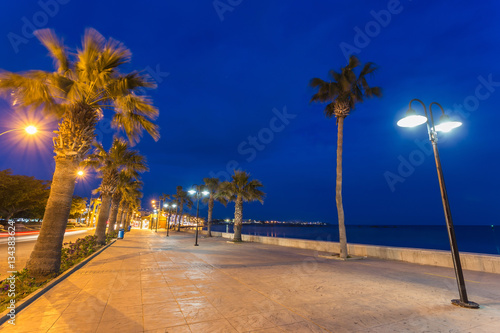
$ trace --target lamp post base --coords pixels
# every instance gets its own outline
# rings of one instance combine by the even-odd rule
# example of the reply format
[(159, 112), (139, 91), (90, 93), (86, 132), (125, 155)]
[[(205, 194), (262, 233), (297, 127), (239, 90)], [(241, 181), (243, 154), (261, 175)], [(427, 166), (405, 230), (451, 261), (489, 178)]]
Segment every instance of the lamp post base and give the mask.
[(194, 244), (194, 246), (199, 246), (199, 244)]
[(454, 305), (466, 308), (477, 309), (479, 308), (479, 304), (470, 301), (466, 303), (467, 302), (462, 302), (462, 301), (458, 299), (454, 299), (450, 302)]

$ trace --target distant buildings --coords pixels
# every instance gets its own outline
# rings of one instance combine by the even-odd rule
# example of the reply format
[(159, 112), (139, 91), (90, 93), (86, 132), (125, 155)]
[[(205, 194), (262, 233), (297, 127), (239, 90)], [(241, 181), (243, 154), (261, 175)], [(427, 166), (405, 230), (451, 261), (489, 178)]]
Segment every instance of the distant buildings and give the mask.
[[(259, 220), (245, 219), (244, 221), (243, 219), (243, 224), (253, 224), (276, 225), (300, 225), (305, 226), (303, 225), (321, 226), (326, 225), (328, 224), (323, 222), (317, 221), (313, 222), (295, 221), (289, 221), (267, 220)], [(213, 220), (212, 223), (217, 224), (232, 224), (234, 223), (234, 219), (219, 219), (217, 220)]]

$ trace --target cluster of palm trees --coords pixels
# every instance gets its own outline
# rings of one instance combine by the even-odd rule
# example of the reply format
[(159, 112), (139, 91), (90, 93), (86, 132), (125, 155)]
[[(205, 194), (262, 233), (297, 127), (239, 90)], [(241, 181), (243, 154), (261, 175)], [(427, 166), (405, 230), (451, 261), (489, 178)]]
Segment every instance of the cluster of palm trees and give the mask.
[[(211, 227), (213, 219), (213, 211), (216, 200), (225, 206), (230, 202), (235, 202), (234, 225), (234, 234), (233, 241), (240, 242), (243, 217), (243, 202), (247, 202), (258, 201), (262, 203), (266, 194), (261, 190), (263, 186), (261, 182), (256, 179), (250, 180), (250, 174), (244, 171), (235, 169), (230, 181), (222, 181), (218, 178), (204, 178), (203, 183), (198, 190), (208, 191), (208, 195), (202, 199), (208, 206), (207, 231), (207, 236), (211, 238)], [(182, 218), (184, 206), (187, 206), (189, 209), (193, 207), (193, 202), (182, 186), (177, 186), (175, 194), (171, 195), (164, 194), (160, 197), (164, 200), (170, 199), (169, 203), (176, 203), (175, 215)], [(177, 231), (180, 231), (180, 219), (176, 224)], [(167, 220), (172, 215), (168, 212)]]
[[(98, 189), (102, 202), (97, 222), (96, 233), (99, 242), (104, 243), (106, 228), (106, 221), (109, 220), (108, 232), (113, 230), (116, 223), (128, 223), (131, 213), (139, 207), (142, 183), (138, 174), (147, 170), (145, 158), (129, 147), (139, 141), (145, 131), (156, 140), (160, 139), (158, 127), (154, 122), (159, 113), (148, 96), (144, 92), (145, 88), (156, 88), (149, 76), (135, 71), (124, 74), (119, 71), (120, 66), (130, 62), (131, 53), (123, 44), (110, 38), (106, 39), (94, 29), (86, 29), (80, 48), (71, 52), (51, 29), (35, 31), (36, 36), (47, 49), (55, 64), (55, 71), (33, 70), (21, 73), (0, 71), (0, 90), (12, 103), (12, 107), (30, 108), (33, 112), (51, 116), (58, 120), (58, 128), (53, 139), (55, 167), (41, 231), (26, 267), (33, 276), (46, 276), (59, 272), (63, 239), (71, 205), (78, 169), (83, 165), (95, 167), (103, 181)], [(381, 96), (381, 88), (368, 86), (367, 76), (375, 72), (376, 66), (372, 63), (366, 63), (357, 75), (354, 70), (362, 64), (355, 56), (351, 56), (348, 65), (337, 71), (330, 71), (331, 79), (327, 81), (317, 78), (311, 80), (310, 85), (319, 90), (312, 97), (311, 102), (326, 102), (325, 113), (328, 118), (336, 116), (338, 131), (336, 197), (342, 258), (347, 256), (347, 246), (342, 198), (342, 169), (343, 121), (364, 97)], [(208, 236), (211, 236), (211, 226), (214, 202), (218, 201), (225, 205), (230, 201), (235, 202), (234, 227), (234, 241), (241, 241), (243, 201), (263, 201), (265, 194), (260, 190), (262, 183), (257, 180), (250, 180), (250, 175), (243, 171), (235, 170), (231, 180), (222, 182), (216, 178), (204, 178), (204, 186), (210, 194), (206, 201), (208, 205)], [(112, 127), (117, 130), (111, 146), (107, 151), (96, 139), (95, 130), (105, 111), (112, 113)], [(171, 199), (177, 203), (176, 214), (182, 216), (184, 207), (190, 208), (193, 203), (182, 187), (178, 186), (175, 194), (163, 197)], [(118, 136), (124, 134), (128, 141)]]
[[(116, 138), (111, 149), (107, 152), (96, 140), (95, 130), (105, 111), (112, 113), (112, 126), (118, 134), (125, 134), (131, 144), (138, 142), (144, 130), (157, 141), (160, 132), (154, 121), (159, 113), (148, 96), (144, 92), (144, 88), (156, 88), (149, 76), (138, 72), (122, 73), (119, 68), (130, 61), (131, 53), (123, 44), (110, 38), (106, 39), (94, 29), (86, 29), (80, 49), (72, 50), (68, 49), (52, 30), (44, 29), (35, 32), (36, 36), (47, 49), (55, 64), (55, 71), (33, 70), (21, 73), (0, 71), (0, 90), (12, 103), (13, 107), (28, 108), (34, 112), (54, 117), (58, 120), (58, 128), (53, 139), (55, 166), (51, 188), (40, 233), (27, 265), (30, 274), (37, 276), (47, 276), (58, 272), (60, 267), (62, 243), (69, 214), (78, 168), (87, 163), (98, 168), (102, 178), (100, 190), (103, 202), (96, 232), (102, 242), (105, 226), (102, 222), (109, 215), (114, 218), (115, 212), (121, 209), (120, 220), (134, 208), (140, 186), (137, 173), (146, 170), (145, 161), (137, 153), (129, 150), (123, 139)], [(133, 156), (132, 162), (122, 160), (124, 156)], [(93, 144), (96, 151), (91, 152)]]
[(139, 177), (139, 172), (144, 172), (148, 170), (145, 158), (136, 151), (130, 149), (127, 142), (121, 138), (115, 137), (110, 148), (107, 152), (100, 143), (94, 143), (95, 151), (89, 155), (87, 159), (83, 161), (83, 165), (92, 167), (98, 171), (98, 175), (102, 180), (99, 188), (94, 191), (100, 193), (101, 201), (101, 205), (97, 221), (95, 234), (97, 237), (97, 242), (101, 244), (105, 244), (106, 224), (109, 219), (109, 224), (107, 232), (109, 235), (114, 231), (117, 218), (119, 217), (118, 225), (123, 224), (126, 228), (130, 221), (130, 216), (134, 210), (139, 208), (140, 203), (142, 183)]

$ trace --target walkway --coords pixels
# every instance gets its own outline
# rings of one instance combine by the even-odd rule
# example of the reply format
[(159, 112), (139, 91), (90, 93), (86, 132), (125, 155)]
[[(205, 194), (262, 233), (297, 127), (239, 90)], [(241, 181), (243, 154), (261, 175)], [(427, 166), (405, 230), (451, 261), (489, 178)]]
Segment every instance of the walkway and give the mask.
[(500, 275), (465, 271), (470, 299), (482, 305), (478, 311), (451, 306), (450, 300), (457, 297), (457, 290), (452, 269), (372, 259), (343, 261), (322, 258), (312, 251), (252, 243), (232, 244), (221, 238), (200, 238), (200, 246), (193, 247), (194, 235), (174, 232), (167, 239), (164, 233), (156, 234), (146, 230), (132, 230), (93, 260), (18, 314), (15, 328), (6, 323), (1, 327), (3, 332), (173, 332), (384, 332), (500, 332)]

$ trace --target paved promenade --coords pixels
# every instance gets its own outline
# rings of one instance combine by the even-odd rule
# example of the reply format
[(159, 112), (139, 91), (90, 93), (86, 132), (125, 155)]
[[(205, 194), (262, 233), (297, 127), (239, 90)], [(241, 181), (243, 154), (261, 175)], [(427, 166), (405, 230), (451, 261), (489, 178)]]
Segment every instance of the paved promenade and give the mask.
[(252, 243), (232, 244), (221, 238), (200, 238), (198, 247), (193, 247), (194, 235), (172, 232), (168, 239), (163, 232), (157, 234), (144, 230), (133, 230), (102, 253), (18, 314), (15, 328), (6, 323), (1, 327), (2, 332), (120, 332), (198, 332), (203, 333), (226, 332), (485, 332), (500, 332), (500, 275), (466, 271), (465, 276), (470, 299), (482, 305), (480, 310), (463, 309), (451, 305), (450, 300), (457, 297), (458, 293), (452, 269), (372, 259), (341, 261), (320, 257), (313, 251)]

